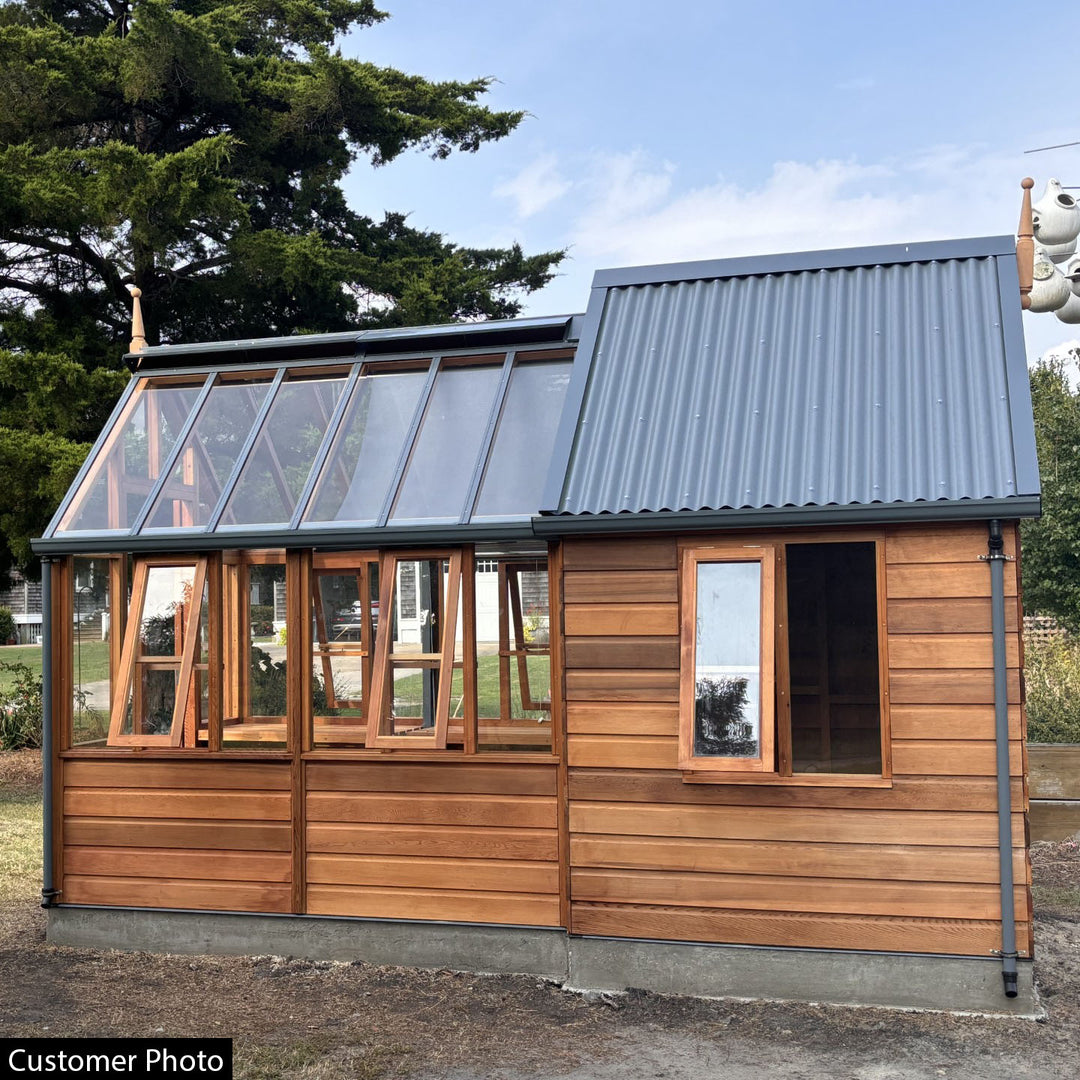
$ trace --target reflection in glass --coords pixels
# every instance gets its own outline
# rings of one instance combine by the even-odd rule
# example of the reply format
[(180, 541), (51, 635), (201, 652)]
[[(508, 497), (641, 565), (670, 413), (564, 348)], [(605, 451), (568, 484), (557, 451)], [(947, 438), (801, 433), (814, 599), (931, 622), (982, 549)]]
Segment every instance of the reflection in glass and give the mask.
[(146, 380), (135, 392), (80, 487), (57, 529), (57, 534), (82, 531), (129, 530), (134, 523), (199, 394), (202, 382), (154, 387)]
[(269, 382), (237, 381), (217, 384), (212, 388), (186, 441), (171, 475), (151, 510), (144, 529), (203, 526), (207, 524), (252, 427), (269, 387)]
[(701, 562), (697, 567), (697, 626), (696, 630), (694, 756), (752, 758), (760, 756), (761, 690), (761, 565), (755, 561)]
[(371, 524), (377, 519), (402, 451), (402, 445), (412, 421), (428, 372), (415, 370), (398, 373), (362, 376), (357, 383), (330, 452), (320, 474), (305, 522), (339, 522)]
[(340, 378), (287, 381), (281, 385), (257, 440), (243, 467), (236, 487), (230, 498), (222, 518), (223, 525), (288, 524), (305, 483), (345, 380)]
[(73, 639), (72, 673), (73, 677), (71, 746), (104, 743), (107, 738), (111, 708), (110, 643), (115, 631), (112, 622), (114, 612), (110, 597), (110, 559), (75, 557), (73, 561), (72, 587)]
[(494, 396), (500, 382), (501, 367), (497, 365), (445, 368), (438, 374), (391, 516), (393, 521), (434, 520), (456, 521), (461, 514), (484, 435)]
[(513, 371), (475, 512), (477, 516), (503, 517), (535, 514), (539, 508), (554, 441), (570, 376), (571, 361), (564, 360), (553, 362), (518, 363)]

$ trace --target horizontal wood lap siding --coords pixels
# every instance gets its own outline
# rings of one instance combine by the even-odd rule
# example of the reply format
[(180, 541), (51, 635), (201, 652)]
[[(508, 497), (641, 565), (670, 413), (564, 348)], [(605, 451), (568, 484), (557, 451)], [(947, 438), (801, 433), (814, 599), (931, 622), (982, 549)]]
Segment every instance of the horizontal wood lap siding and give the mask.
[[(990, 582), (984, 524), (889, 528), (885, 533), (887, 647), (893, 777), (887, 788), (738, 783), (686, 783), (677, 767), (679, 588), (675, 539), (577, 540), (564, 544), (565, 639), (571, 852), (572, 929), (575, 933), (682, 940), (985, 955), (1000, 947)], [(1030, 879), (1025, 846), (1016, 563), (1009, 562), (1006, 574), (1015, 896), (1021, 947), (1030, 940)], [(794, 541), (798, 534), (747, 535), (747, 541)], [(1005, 551), (1016, 554), (1009, 529)]]
[(288, 913), (291, 909), (291, 804), (288, 763), (155, 760), (70, 760), (65, 762), (63, 806), (64, 867), (61, 903)]
[(427, 763), (363, 762), (333, 763), (311, 762), (307, 764), (307, 911), (311, 914), (549, 926), (560, 925), (556, 769), (554, 765), (442, 761)]

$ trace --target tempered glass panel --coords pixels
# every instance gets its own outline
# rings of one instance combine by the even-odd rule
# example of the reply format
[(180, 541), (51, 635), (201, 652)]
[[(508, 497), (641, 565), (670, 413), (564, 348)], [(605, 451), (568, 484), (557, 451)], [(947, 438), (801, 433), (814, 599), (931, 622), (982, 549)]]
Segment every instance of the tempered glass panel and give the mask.
[(146, 593), (139, 629), (139, 657), (181, 658), (191, 604), (195, 572), (195, 566), (181, 566), (153, 566), (148, 569)]
[(304, 518), (305, 522), (337, 521), (371, 525), (377, 518), (392, 478), (427, 375), (426, 370), (399, 373), (364, 376), (358, 380), (329, 455), (320, 474), (311, 505)]
[(570, 377), (571, 361), (519, 363), (513, 371), (474, 516), (502, 517), (537, 513), (539, 508), (553, 445)]
[(875, 544), (867, 543), (795, 544), (786, 546), (793, 771), (799, 773), (881, 773), (881, 749)]
[(238, 457), (268, 390), (269, 382), (245, 382), (218, 383), (211, 390), (185, 443), (173, 472), (152, 508), (144, 529), (204, 526), (208, 521)]
[(105, 444), (56, 530), (57, 534), (131, 528), (147, 498), (164, 460), (170, 452), (199, 394), (201, 383), (152, 387), (145, 382), (135, 392), (112, 434)]
[(72, 657), (73, 673), (72, 728), (71, 745), (105, 744), (108, 733), (111, 703), (110, 674), (111, 605), (109, 582), (109, 560), (77, 557), (73, 560), (72, 597), (73, 626)]
[(125, 735), (169, 735), (172, 728), (179, 674), (179, 664), (159, 667), (142, 664), (137, 664), (134, 678), (133, 701), (129, 701), (121, 731)]
[(439, 372), (390, 520), (433, 520), (456, 521), (461, 513), (501, 374), (499, 365), (447, 368)]
[(280, 564), (254, 565), (249, 568), (250, 629), (251, 637), (247, 686), (248, 694), (248, 707), (245, 713), (250, 717), (284, 717), (286, 713), (287, 659), (286, 647), (275, 628), (274, 599), (284, 591), (286, 568)]
[(695, 703), (694, 756), (753, 758), (760, 756), (761, 691), (761, 566), (755, 561), (698, 563), (697, 571), (697, 621), (695, 667)]
[(266, 421), (245, 464), (222, 517), (222, 525), (266, 524), (288, 524), (307, 479), (312, 464), (345, 381), (344, 377), (329, 379), (316, 379), (283, 383), (275, 397)]
[(333, 717), (363, 717), (363, 672), (364, 658), (358, 654), (342, 654), (324, 655), (316, 654), (313, 661), (313, 679), (312, 702), (314, 715)]

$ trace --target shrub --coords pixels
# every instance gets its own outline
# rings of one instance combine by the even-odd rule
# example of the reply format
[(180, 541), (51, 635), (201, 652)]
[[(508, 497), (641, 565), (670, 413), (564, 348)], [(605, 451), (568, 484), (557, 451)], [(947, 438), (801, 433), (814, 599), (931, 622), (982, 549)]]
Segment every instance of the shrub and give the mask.
[(1025, 640), (1025, 680), (1028, 721), (1028, 741), (1040, 743), (1080, 743), (1080, 642), (1065, 635), (1040, 640), (1033, 638)]
[(0, 662), (0, 669), (13, 672), (13, 685), (11, 689), (0, 692), (0, 750), (6, 751), (40, 747), (42, 742), (42, 676), (21, 663)]
[(250, 609), (250, 625), (253, 636), (258, 637), (269, 637), (273, 632), (273, 620), (274, 610), (272, 605), (252, 605)]
[(746, 720), (746, 709), (748, 705), (747, 679), (737, 677), (706, 677), (698, 680), (696, 686), (694, 754), (708, 756), (751, 756), (757, 753), (757, 741), (752, 724)]
[(0, 645), (5, 645), (10, 640), (16, 636), (16, 625), (10, 608), (4, 606), (0, 606)]

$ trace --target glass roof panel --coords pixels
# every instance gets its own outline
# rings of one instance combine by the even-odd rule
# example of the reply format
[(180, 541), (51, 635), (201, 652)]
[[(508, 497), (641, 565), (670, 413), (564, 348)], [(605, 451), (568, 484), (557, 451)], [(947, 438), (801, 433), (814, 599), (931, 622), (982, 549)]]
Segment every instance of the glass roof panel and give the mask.
[(240, 474), (237, 484), (226, 506), (221, 522), (224, 526), (288, 524), (307, 480), (309, 472), (345, 383), (345, 375), (338, 377), (289, 381), (282, 384), (276, 395), (266, 420)]
[(363, 525), (375, 525), (391, 482), (427, 376), (427, 370), (362, 375), (356, 385), (330, 452), (323, 467), (304, 523), (335, 522)]
[(448, 367), (439, 371), (391, 516), (391, 521), (457, 521), (462, 512), (479, 453), (482, 446), (493, 401), (501, 379), (502, 368), (500, 363), (482, 366)]
[(217, 383), (211, 390), (182, 449), (172, 473), (151, 510), (143, 529), (201, 527), (207, 524), (247, 439), (270, 385), (269, 381), (237, 380)]
[(518, 363), (513, 371), (473, 517), (502, 517), (537, 514), (539, 508), (555, 438), (570, 378), (572, 361), (568, 359), (549, 362)]
[(137, 387), (59, 524), (56, 534), (91, 531), (130, 530), (136, 519), (198, 396), (205, 377), (200, 375), (198, 381), (154, 386), (146, 379)]

